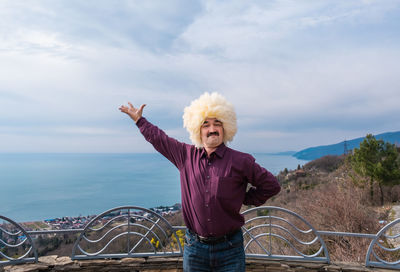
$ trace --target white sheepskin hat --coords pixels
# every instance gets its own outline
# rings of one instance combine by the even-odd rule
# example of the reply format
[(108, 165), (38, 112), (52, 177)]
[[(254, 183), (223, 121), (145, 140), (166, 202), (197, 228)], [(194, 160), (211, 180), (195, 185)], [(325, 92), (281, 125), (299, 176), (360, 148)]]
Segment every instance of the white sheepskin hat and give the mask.
[(206, 118), (216, 118), (223, 123), (224, 135), (223, 143), (227, 144), (227, 142), (232, 141), (237, 131), (236, 114), (233, 105), (226, 100), (223, 96), (215, 92), (210, 94), (206, 92), (197, 99), (191, 102), (190, 106), (186, 107), (185, 106), (183, 118), (184, 126), (190, 134), (190, 139), (195, 146), (199, 148), (204, 147), (201, 140), (200, 129)]

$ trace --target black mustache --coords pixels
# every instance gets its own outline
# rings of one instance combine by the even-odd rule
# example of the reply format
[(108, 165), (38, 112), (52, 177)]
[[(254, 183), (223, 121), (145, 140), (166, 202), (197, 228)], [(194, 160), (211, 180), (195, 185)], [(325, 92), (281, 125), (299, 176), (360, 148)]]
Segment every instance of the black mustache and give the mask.
[(207, 137), (209, 137), (213, 135), (219, 136), (219, 133), (217, 132), (211, 132), (207, 134)]

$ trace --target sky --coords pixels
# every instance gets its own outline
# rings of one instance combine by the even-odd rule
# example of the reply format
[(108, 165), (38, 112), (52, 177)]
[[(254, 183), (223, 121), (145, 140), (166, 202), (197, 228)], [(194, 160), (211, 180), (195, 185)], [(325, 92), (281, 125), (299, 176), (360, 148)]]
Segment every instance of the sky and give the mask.
[(331, 0), (223, 1), (159, 0), (142, 1), (106, 0), (32, 0), (28, 1), (0, 0), (0, 152), (86, 152), (90, 153), (153, 152), (152, 146), (143, 139), (133, 121), (117, 109), (129, 101), (138, 106), (145, 103), (144, 116), (179, 141), (191, 142), (182, 122), (183, 109), (205, 92), (220, 92), (235, 106), (238, 119), (238, 132), (229, 146), (245, 152), (276, 152), (292, 150), (297, 151), (314, 146), (332, 144), (362, 136), (400, 130), (400, 0)]

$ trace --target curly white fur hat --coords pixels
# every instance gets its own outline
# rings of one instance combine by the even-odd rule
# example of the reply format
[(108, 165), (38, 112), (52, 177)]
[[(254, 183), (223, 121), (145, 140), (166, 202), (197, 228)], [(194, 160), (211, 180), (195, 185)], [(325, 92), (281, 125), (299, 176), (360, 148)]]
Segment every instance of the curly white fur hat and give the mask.
[(216, 118), (223, 123), (224, 135), (223, 141), (226, 145), (227, 141), (232, 141), (237, 131), (236, 114), (233, 105), (226, 100), (223, 96), (215, 92), (210, 94), (206, 92), (197, 99), (191, 102), (190, 106), (185, 107), (183, 116), (184, 126), (190, 134), (190, 138), (193, 144), (198, 148), (203, 147), (201, 139), (200, 130), (201, 126), (206, 118)]

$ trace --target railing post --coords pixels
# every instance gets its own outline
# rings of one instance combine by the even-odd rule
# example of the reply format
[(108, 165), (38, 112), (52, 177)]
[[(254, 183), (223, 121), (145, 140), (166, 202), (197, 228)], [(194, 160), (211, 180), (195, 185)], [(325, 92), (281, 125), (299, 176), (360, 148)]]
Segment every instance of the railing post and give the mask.
[(269, 252), (271, 256), (272, 254), (272, 219), (271, 212), (269, 209), (267, 210), (269, 214), (269, 247), (270, 245)]
[(130, 210), (128, 207), (128, 217), (127, 215), (128, 221), (128, 227), (127, 242), (127, 254), (130, 255)]

